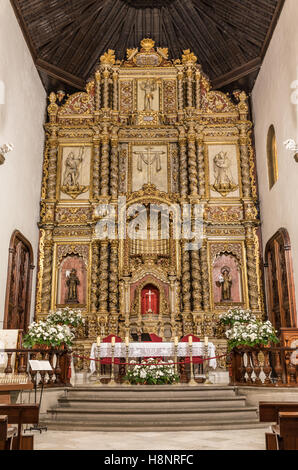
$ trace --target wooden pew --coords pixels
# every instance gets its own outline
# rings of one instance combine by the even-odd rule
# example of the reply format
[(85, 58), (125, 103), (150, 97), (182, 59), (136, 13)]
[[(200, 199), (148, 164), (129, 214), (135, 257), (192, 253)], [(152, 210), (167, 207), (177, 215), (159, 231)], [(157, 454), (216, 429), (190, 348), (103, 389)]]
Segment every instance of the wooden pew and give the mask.
[[(14, 449), (19, 450), (33, 450), (33, 440), (31, 436), (26, 437), (23, 438), (22, 433), (22, 424), (38, 424), (39, 420), (39, 405), (21, 404), (10, 404), (8, 405), (0, 404), (0, 415), (6, 415), (8, 419), (8, 424), (16, 424), (18, 427), (18, 434), (15, 442)], [(28, 446), (28, 439), (30, 444)]]
[(6, 416), (0, 415), (0, 450), (12, 450), (13, 439), (17, 432), (17, 429), (14, 427), (9, 427), (8, 424), (8, 417)]
[(265, 433), (266, 443), (266, 450), (298, 450), (298, 402), (259, 402), (259, 414), (260, 422), (275, 422), (276, 424), (272, 426), (272, 433)]

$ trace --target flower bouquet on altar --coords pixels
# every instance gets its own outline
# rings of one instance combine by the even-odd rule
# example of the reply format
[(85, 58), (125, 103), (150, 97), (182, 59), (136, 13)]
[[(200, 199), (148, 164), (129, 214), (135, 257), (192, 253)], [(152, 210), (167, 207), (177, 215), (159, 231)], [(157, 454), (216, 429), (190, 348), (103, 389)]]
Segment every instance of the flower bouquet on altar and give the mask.
[(247, 309), (247, 310), (239, 308), (231, 308), (226, 312), (219, 315), (219, 321), (221, 325), (233, 327), (232, 326), (237, 322), (238, 323), (247, 323), (254, 322), (257, 320), (255, 315), (251, 312), (252, 311)]
[(72, 328), (77, 328), (84, 325), (85, 321), (82, 315), (81, 310), (77, 309), (73, 309), (66, 307), (67, 308), (60, 309), (54, 312), (50, 312), (50, 313), (47, 317), (46, 321), (52, 324), (61, 325), (66, 325)]
[(262, 346), (266, 346), (272, 343), (278, 343), (279, 340), (276, 334), (277, 332), (273, 326), (270, 321), (263, 322), (255, 320), (248, 323), (235, 322), (231, 328), (226, 331), (226, 336), (228, 340), (228, 346), (229, 350), (239, 346), (247, 346), (251, 347)]
[(139, 384), (148, 385), (161, 385), (172, 384), (179, 381), (179, 376), (175, 374), (175, 370), (173, 361), (168, 361), (168, 365), (160, 364), (161, 360), (151, 358), (150, 359), (144, 360), (139, 364), (132, 360), (129, 364), (134, 366), (131, 369), (129, 366), (127, 374), (125, 378), (130, 384), (135, 385)]
[(34, 322), (30, 325), (28, 329), (28, 333), (24, 336), (23, 341), (23, 346), (26, 348), (42, 347), (46, 346), (54, 348), (60, 348), (65, 345), (71, 347), (74, 339), (74, 335), (70, 329), (67, 325), (56, 325), (51, 323), (47, 321), (42, 321), (38, 322)]

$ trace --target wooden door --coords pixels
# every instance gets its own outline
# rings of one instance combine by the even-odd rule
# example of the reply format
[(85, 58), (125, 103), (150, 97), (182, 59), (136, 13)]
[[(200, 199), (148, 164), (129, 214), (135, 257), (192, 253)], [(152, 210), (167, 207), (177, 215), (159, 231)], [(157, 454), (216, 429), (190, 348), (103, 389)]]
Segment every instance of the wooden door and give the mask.
[(8, 274), (6, 293), (6, 297), (4, 321), (4, 329), (15, 329), (26, 330), (29, 323), (32, 287), (32, 273), (34, 268), (33, 263), (33, 253), (31, 245), (19, 231), (15, 231), (12, 236), (9, 249)]
[(296, 310), (294, 282), (292, 265), (291, 248), (289, 235), (286, 229), (280, 229), (269, 241), (266, 246), (265, 257), (266, 291), (267, 296), (268, 312), (269, 319), (274, 325), (276, 329), (296, 326)]

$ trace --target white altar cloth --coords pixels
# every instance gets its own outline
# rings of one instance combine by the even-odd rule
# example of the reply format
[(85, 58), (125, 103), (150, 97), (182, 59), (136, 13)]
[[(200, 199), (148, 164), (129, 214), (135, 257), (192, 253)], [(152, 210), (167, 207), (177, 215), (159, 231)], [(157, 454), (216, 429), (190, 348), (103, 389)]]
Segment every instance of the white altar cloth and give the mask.
[[(173, 357), (175, 353), (174, 344), (173, 342), (162, 342), (158, 343), (152, 342), (134, 342), (129, 344), (129, 358), (146, 357)], [(111, 343), (101, 343), (100, 348), (100, 358), (111, 358), (112, 354), (112, 350)], [(193, 342), (192, 349), (193, 357), (204, 356), (204, 352), (205, 350), (203, 342)], [(126, 358), (126, 348), (125, 343), (115, 343), (114, 357), (119, 358)], [(177, 357), (189, 357), (189, 346), (187, 342), (182, 342), (178, 344), (178, 348)], [(90, 357), (92, 359), (98, 359), (97, 344), (93, 342)], [(213, 343), (208, 343), (208, 357), (215, 358), (215, 347)], [(209, 359), (209, 366), (215, 370), (217, 366), (216, 359)], [(96, 369), (96, 362), (92, 360), (90, 362), (90, 370), (92, 374)]]

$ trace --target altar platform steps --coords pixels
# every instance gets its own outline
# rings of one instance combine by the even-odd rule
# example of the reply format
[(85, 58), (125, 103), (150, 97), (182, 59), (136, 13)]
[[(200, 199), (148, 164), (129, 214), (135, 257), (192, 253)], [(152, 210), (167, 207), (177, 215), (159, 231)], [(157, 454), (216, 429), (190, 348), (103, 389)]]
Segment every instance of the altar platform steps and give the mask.
[(264, 427), (264, 423), (260, 426), (257, 414), (257, 408), (246, 406), (245, 397), (238, 397), (233, 387), (211, 386), (146, 386), (112, 387), (102, 386), (78, 387), (65, 391), (65, 395), (58, 399), (58, 406), (48, 410), (47, 418), (41, 421), (51, 429), (69, 430), (142, 431), (169, 431), (227, 429), (238, 429)]

